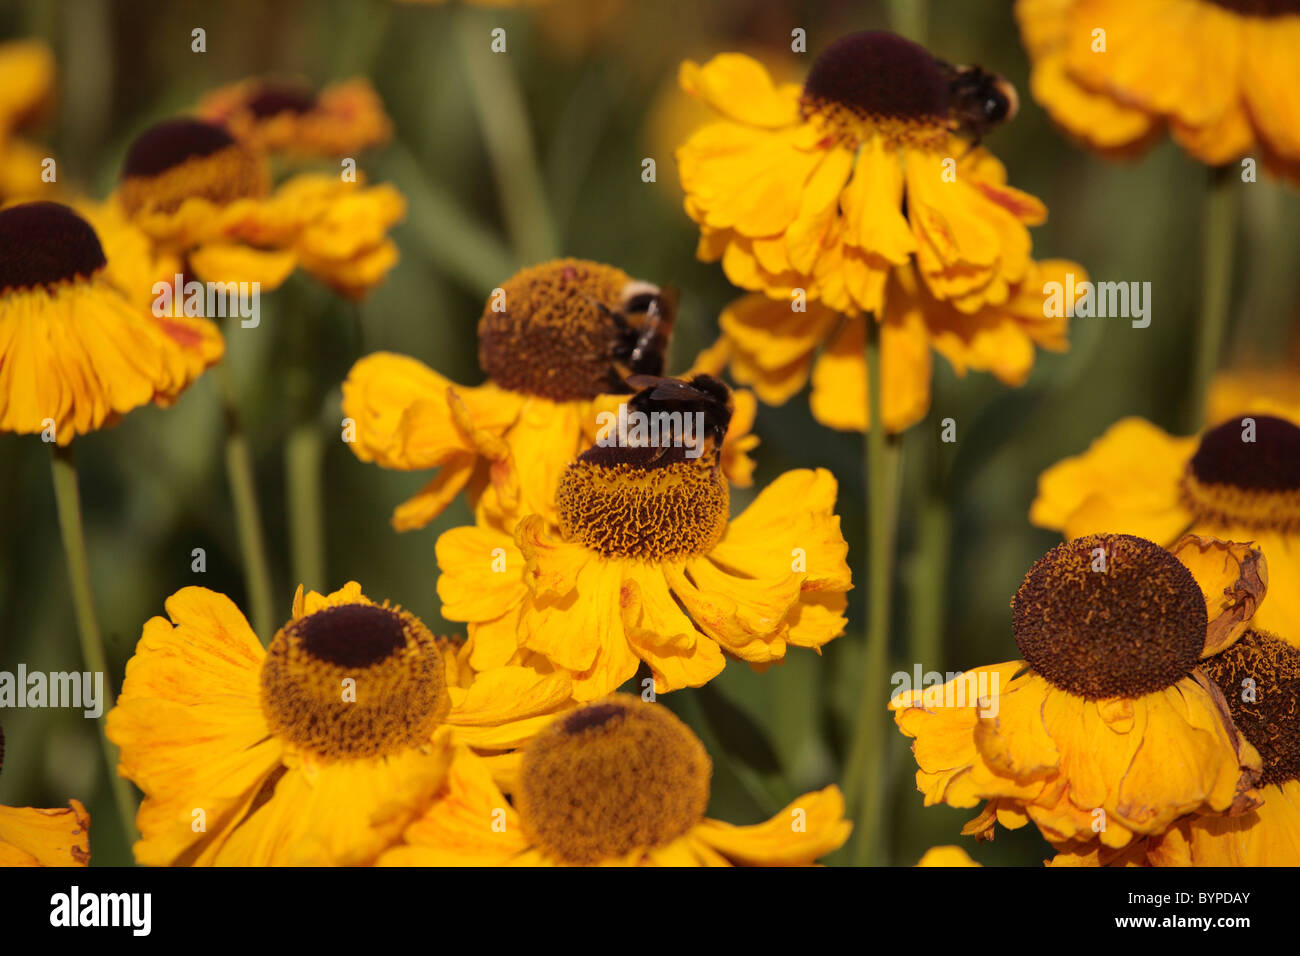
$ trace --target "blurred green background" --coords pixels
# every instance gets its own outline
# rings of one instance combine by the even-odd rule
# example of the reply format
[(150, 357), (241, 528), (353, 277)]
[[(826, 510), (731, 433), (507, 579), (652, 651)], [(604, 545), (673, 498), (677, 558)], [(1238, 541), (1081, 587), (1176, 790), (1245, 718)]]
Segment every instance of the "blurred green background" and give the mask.
[[(0, 6), (0, 38), (43, 37), (57, 54), (60, 94), (51, 120), (31, 135), (60, 160), (60, 179), (105, 196), (131, 139), (150, 123), (187, 110), (213, 86), (263, 73), (325, 81), (368, 75), (395, 122), (394, 143), (359, 162), (374, 181), (393, 181), (410, 200), (408, 220), (395, 231), (402, 263), (359, 308), (341, 304), (300, 278), (264, 300), (261, 327), (229, 334), (227, 360), (237, 368), (273, 561), (278, 608), (287, 618), (294, 589), (288, 566), (283, 453), (294, 399), (279, 370), (293, 336), (309, 336), (318, 370), (325, 458), (329, 587), (358, 579), (371, 597), (403, 603), (437, 630), (457, 631), (439, 616), (433, 548), (439, 532), (471, 520), (462, 501), (422, 532), (393, 533), (388, 514), (429, 475), (392, 473), (358, 462), (338, 437), (338, 386), (355, 357), (380, 348), (414, 355), (459, 382), (478, 383), (475, 325), (488, 291), (521, 265), (557, 254), (599, 259), (683, 291), (672, 369), (681, 370), (716, 336), (717, 313), (735, 295), (718, 266), (695, 261), (696, 229), (683, 212), (672, 151), (699, 115), (675, 86), (679, 61), (737, 49), (762, 55), (798, 80), (815, 54), (843, 33), (891, 25), (884, 3), (558, 1), (510, 9), (370, 2), (122, 2), (29, 0)], [(1027, 95), (1027, 63), (1007, 0), (930, 0), (927, 43), (937, 56), (1002, 72), (1021, 90), (1022, 115), (985, 142), (1007, 164), (1010, 182), (1043, 198), (1051, 218), (1034, 232), (1036, 258), (1072, 257), (1096, 279), (1152, 282), (1152, 325), (1140, 330), (1118, 319), (1075, 319), (1068, 354), (1042, 353), (1029, 385), (1007, 390), (980, 373), (958, 380), (938, 358), (931, 415), (907, 434), (893, 651), (896, 668), (910, 672), (909, 639), (938, 649), (924, 669), (948, 671), (1015, 658), (1008, 603), (1029, 564), (1058, 540), (1026, 522), (1038, 473), (1062, 457), (1079, 452), (1117, 417), (1137, 413), (1173, 431), (1189, 431), (1189, 381), (1200, 285), (1200, 218), (1206, 171), (1166, 141), (1137, 163), (1114, 165), (1068, 143)], [(177, 588), (197, 583), (226, 593), (246, 608), (212, 377), (206, 374), (172, 410), (139, 409), (114, 428), (76, 440), (94, 589), (116, 687), (143, 624)], [(851, 595), (851, 629), (820, 656), (799, 651), (761, 676), (734, 662), (712, 685), (663, 698), (700, 732), (716, 763), (711, 816), (742, 824), (761, 820), (801, 792), (836, 780), (857, 700), (869, 694), (885, 705), (891, 686), (861, 686), (862, 587)], [(77, 636), (55, 516), (48, 448), (33, 437), (0, 436), (0, 670), (80, 670)], [(1244, 188), (1226, 364), (1293, 350), (1300, 285), (1300, 196), (1264, 180)], [(94, 864), (126, 863), (93, 726), (77, 712), (48, 709), (0, 712), (7, 739), (0, 805), (58, 806), (77, 796), (91, 808)], [(760, 407), (757, 488), (791, 467), (826, 466), (840, 479), (840, 511), (857, 582), (863, 582), (862, 437), (816, 426), (802, 394), (781, 408)], [(962, 843), (983, 864), (1039, 864), (1050, 848), (1029, 828), (981, 846), (957, 833), (973, 812), (922, 808), (905, 740), (890, 727), (888, 860), (910, 866), (931, 844)], [(489, 30), (506, 28), (508, 54), (488, 60)], [(958, 444), (938, 443), (940, 419), (957, 419)], [(790, 54), (790, 31), (806, 29), (809, 54)], [(190, 30), (207, 30), (207, 53), (190, 52)], [(193, 548), (207, 550), (207, 573), (191, 572)], [(642, 182), (642, 158), (657, 160), (657, 183)], [(490, 161), (494, 136), (506, 171), (499, 180)], [(530, 140), (538, 182), (528, 179)], [(734, 495), (737, 512), (754, 490)]]

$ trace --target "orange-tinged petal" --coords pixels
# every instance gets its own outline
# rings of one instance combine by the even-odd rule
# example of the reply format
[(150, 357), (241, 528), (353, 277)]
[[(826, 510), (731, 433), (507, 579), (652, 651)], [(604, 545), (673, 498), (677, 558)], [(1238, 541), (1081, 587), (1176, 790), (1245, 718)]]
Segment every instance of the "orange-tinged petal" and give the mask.
[(1169, 549), (1192, 573), (1206, 598), (1208, 619), (1207, 638), (1201, 657), (1208, 657), (1230, 647), (1247, 629), (1267, 590), (1268, 574), (1266, 561), (1261, 551), (1246, 544), (1223, 541), (1217, 538), (1188, 534)]

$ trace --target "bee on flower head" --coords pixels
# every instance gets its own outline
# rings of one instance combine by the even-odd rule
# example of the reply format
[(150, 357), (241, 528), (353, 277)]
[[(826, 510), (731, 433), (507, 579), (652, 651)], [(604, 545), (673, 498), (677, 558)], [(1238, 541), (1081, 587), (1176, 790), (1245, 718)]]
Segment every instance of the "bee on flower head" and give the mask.
[(973, 150), (992, 129), (1014, 118), (1018, 109), (1018, 97), (1014, 86), (1002, 76), (978, 66), (953, 65), (933, 55), (922, 46), (888, 32), (870, 32), (846, 37), (836, 43), (814, 65), (805, 83), (805, 109), (825, 109), (825, 104), (841, 101), (839, 107), (861, 120), (876, 121), (889, 104), (920, 114), (929, 114), (939, 130), (944, 128), (971, 142)]
[(662, 375), (666, 352), (676, 316), (678, 293), (671, 287), (661, 288), (645, 281), (634, 281), (627, 284), (620, 307), (614, 310), (593, 298), (593, 305), (615, 325), (616, 331), (611, 352), (614, 375), (620, 385), (630, 375)]
[(979, 145), (983, 137), (996, 127), (1013, 119), (1018, 111), (1018, 96), (1014, 86), (1002, 76), (977, 66), (953, 66), (941, 60), (935, 60), (947, 76), (950, 99), (950, 119), (957, 133), (972, 140), (972, 149)]
[[(632, 375), (627, 378), (627, 385), (639, 389), (628, 402), (629, 411), (640, 412), (649, 418), (654, 415), (679, 415), (679, 419), (667, 419), (678, 424), (678, 432), (670, 436), (671, 441), (663, 443), (656, 458), (662, 455), (669, 446), (701, 447), (701, 451), (711, 448), (714, 458), (715, 471), (721, 459), (722, 448), (734, 409), (734, 404), (729, 386), (709, 374), (698, 374), (686, 380), (645, 375)], [(693, 430), (688, 422), (700, 422)]]

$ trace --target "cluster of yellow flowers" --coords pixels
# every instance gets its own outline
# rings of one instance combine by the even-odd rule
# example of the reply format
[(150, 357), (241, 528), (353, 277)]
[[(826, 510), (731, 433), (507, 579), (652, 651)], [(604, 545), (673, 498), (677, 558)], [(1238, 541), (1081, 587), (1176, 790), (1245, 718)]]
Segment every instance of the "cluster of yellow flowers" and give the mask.
[[(1023, 384), (1040, 348), (1065, 349), (1068, 318), (1044, 313), (1044, 284), (1087, 274), (1073, 261), (1034, 259), (1028, 229), (1047, 217), (1041, 201), (1013, 187), (980, 136), (1016, 111), (1015, 93), (993, 74), (951, 66), (894, 33), (848, 35), (820, 53), (802, 84), (777, 84), (758, 61), (738, 53), (680, 66), (680, 86), (717, 114), (677, 150), (686, 212), (699, 227), (699, 253), (746, 293), (720, 315), (721, 339), (678, 377), (663, 377), (676, 309), (673, 293), (611, 265), (565, 257), (502, 278), (477, 321), (483, 385), (461, 386), (412, 357), (379, 351), (355, 362), (341, 388), (349, 447), (360, 461), (433, 476), (391, 519), (397, 531), (425, 527), (463, 493), (475, 523), (442, 533), (434, 549), (444, 618), (465, 623), (465, 637), (437, 637), (413, 614), (350, 583), (328, 594), (297, 587), (288, 622), (261, 634), (225, 594), (187, 586), (145, 625), (106, 725), (121, 775), (142, 790), (135, 858), (148, 865), (785, 865), (813, 863), (844, 845), (852, 830), (837, 786), (802, 795), (765, 823), (743, 827), (707, 818), (712, 762), (702, 742), (656, 697), (709, 683), (732, 660), (761, 670), (843, 635), (852, 580), (830, 471), (798, 468), (778, 476), (733, 518), (729, 489), (752, 482), (756, 399), (780, 404), (811, 382), (812, 415), (830, 428), (902, 432), (929, 412), (932, 350), (953, 364)], [(1044, 473), (1030, 519), (1067, 539), (1031, 567), (1011, 605), (1019, 658), (896, 695), (887, 705), (913, 746), (925, 803), (983, 809), (962, 832), (982, 839), (1032, 821), (1056, 852), (1052, 865), (1300, 864), (1300, 400), (1256, 377), (1220, 380), (1203, 433), (1177, 439), (1138, 419), (1120, 421), (1085, 453)], [(254, 79), (210, 94), (188, 115), (153, 125), (132, 142), (113, 195), (97, 201), (40, 179), (42, 156), (15, 134), (48, 97), (54, 62), (39, 43), (0, 47), (0, 432), (42, 434), (61, 447), (145, 404), (168, 405), (224, 354), (223, 334), (209, 315), (157, 314), (153, 286), (176, 277), (277, 288), (299, 269), (346, 299), (362, 299), (399, 260), (389, 232), (406, 211), (396, 187), (324, 172), (282, 173), (270, 160), (336, 158), (385, 142), (392, 127), (375, 92), (361, 79), (318, 90)], [(1189, 151), (1220, 164), (1256, 147), (1283, 174), (1300, 161), (1294, 91), (1260, 80), (1300, 34), (1300, 14), (1284, 0), (1021, 0), (1016, 7), (1033, 63), (1033, 92), (1062, 124), (1100, 149), (1132, 148), (1166, 125)], [(0, 863), (85, 864), (90, 819), (75, 799), (67, 809), (0, 808)], [(1158, 49), (1128, 8), (1169, 17), (1235, 80), (1199, 76), (1197, 111), (1151, 80)], [(1113, 24), (1111, 61), (1082, 56), (1073, 22)], [(609, 425), (634, 412), (667, 422), (661, 440), (609, 438)], [(879, 343), (880, 383), (868, 383), (867, 343)], [(927, 855), (926, 866), (965, 859), (947, 848)], [(882, 686), (861, 688), (883, 708)]]
[[(464, 490), (478, 523), (443, 534), (436, 547), (445, 615), (466, 621), (467, 639), (436, 637), (409, 611), (369, 599), (355, 581), (328, 595), (298, 588), (289, 622), (260, 635), (227, 596), (195, 586), (177, 592), (145, 627), (105, 731), (120, 752), (117, 771), (144, 791), (135, 859), (150, 864), (808, 864), (843, 844), (850, 830), (837, 787), (804, 795), (766, 824), (739, 827), (706, 819), (712, 765), (699, 740), (655, 695), (708, 682), (730, 657), (762, 667), (782, 659), (790, 645), (817, 649), (842, 632), (850, 576), (829, 472), (789, 471), (732, 520), (729, 483), (750, 483), (754, 400), (701, 371), (686, 381), (659, 378), (674, 323), (671, 295), (612, 266), (568, 258), (525, 269), (493, 292), (480, 321), (480, 359), (489, 381), (462, 388), (408, 356), (380, 353), (359, 360), (342, 387), (357, 457), (397, 469), (438, 469), (429, 486), (394, 514), (398, 530), (424, 526)], [(117, 191), (107, 200), (15, 201), (0, 212), (4, 328), (0, 428), (52, 434), (63, 445), (150, 401), (166, 405), (223, 355), (223, 337), (211, 319), (151, 309), (153, 282), (174, 276), (276, 289), (298, 267), (341, 295), (358, 299), (381, 280), (398, 258), (388, 230), (405, 212), (398, 190), (308, 171), (274, 183), (270, 158), (337, 157), (384, 140), (390, 125), (374, 92), (361, 80), (317, 92), (255, 80), (212, 93), (194, 114), (151, 126), (129, 148)], [(75, 801), (71, 811), (25, 810), (0, 841), (30, 862), (86, 862), (88, 818)], [(659, 447), (597, 441), (600, 416), (630, 402), (675, 424)], [(710, 401), (708, 433), (690, 428), (698, 401)], [(615, 693), (646, 667), (636, 695)], [(628, 398), (639, 374), (652, 384)], [(45, 195), (37, 185), (8, 198)]]

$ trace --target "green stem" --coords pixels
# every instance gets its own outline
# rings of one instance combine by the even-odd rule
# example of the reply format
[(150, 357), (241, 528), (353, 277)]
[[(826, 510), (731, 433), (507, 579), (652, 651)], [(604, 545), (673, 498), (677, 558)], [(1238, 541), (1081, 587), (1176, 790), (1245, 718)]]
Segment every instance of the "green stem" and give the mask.
[[(287, 327), (289, 366), (285, 375), (285, 402), (290, 411), (290, 427), (285, 446), (285, 489), (293, 582), (310, 590), (325, 591), (328, 583), (325, 558), (324, 495), (322, 465), (324, 447), (321, 429), (321, 398), (316, 379), (320, 362), (313, 348), (315, 341), (308, 318), (312, 311), (299, 283), (291, 283), (285, 289), (288, 322)], [(349, 309), (357, 332), (360, 337), (359, 310)]]
[(944, 589), (950, 557), (952, 527), (950, 506), (939, 490), (931, 489), (927, 493), (917, 516), (916, 545), (911, 565), (910, 584), (908, 589), (909, 655), (911, 660), (922, 664), (924, 669), (940, 669), (943, 662)]
[[(88, 671), (103, 675), (108, 702), (115, 700), (115, 692), (94, 607), (85, 540), (76, 468), (71, 448), (54, 445), (52, 467), (56, 505), (78, 627), (82, 657)], [(118, 750), (106, 733), (108, 706), (97, 720), (110, 784), (118, 811), (126, 846), (130, 848), (138, 836), (135, 826), (135, 800), (127, 780), (118, 774)]]
[(486, 143), (499, 192), (502, 211), (516, 255), (527, 265), (551, 259), (557, 254), (558, 243), (548, 208), (528, 116), (517, 80), (507, 61), (508, 52), (498, 53), (491, 49), (492, 38), (484, 20), (468, 9), (457, 18), (458, 37), (465, 61), (471, 94)]
[(306, 418), (291, 428), (286, 445), (286, 493), (291, 542), (292, 565), (295, 584), (324, 593), (327, 586), (324, 551), (324, 498), (322, 468), (323, 446), (319, 422), (313, 418)]
[(1238, 191), (1233, 167), (1224, 166), (1210, 169), (1203, 217), (1201, 318), (1198, 329), (1192, 402), (1192, 430), (1199, 430), (1203, 422), (1206, 399), (1210, 384), (1221, 358), (1228, 318), (1238, 209)]
[(228, 357), (219, 363), (215, 372), (225, 421), (225, 460), (233, 501), (246, 588), (254, 630), (264, 643), (269, 641), (274, 631), (274, 617), (270, 571), (259, 508), (250, 446), (244, 430), (232, 365)]
[(845, 774), (846, 795), (856, 817), (852, 860), (859, 864), (880, 864), (885, 858), (883, 819), (886, 773), (886, 699), (888, 657), (901, 447), (897, 436), (888, 435), (882, 423), (880, 336), (876, 318), (867, 314), (865, 348), (868, 385), (868, 431), (866, 436), (867, 564), (867, 631), (859, 693), (859, 708), (850, 755)]

